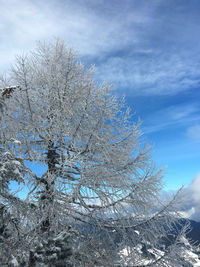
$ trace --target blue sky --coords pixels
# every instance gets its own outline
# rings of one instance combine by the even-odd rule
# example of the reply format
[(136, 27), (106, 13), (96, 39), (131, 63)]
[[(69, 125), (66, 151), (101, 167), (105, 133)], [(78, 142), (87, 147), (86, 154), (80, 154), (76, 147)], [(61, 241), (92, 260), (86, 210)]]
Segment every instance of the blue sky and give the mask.
[(189, 189), (200, 180), (200, 54), (200, 1), (196, 0), (116, 0), (79, 0), (75, 1), (69, 0), (30, 1), (26, 0), (1, 0), (0, 9), (1, 13), (0, 22), (0, 73), (6, 72), (16, 55), (34, 48), (36, 40), (50, 40), (54, 37), (59, 37), (79, 51), (80, 58), (86, 65), (95, 64), (96, 68), (96, 79), (100, 81), (109, 80), (116, 89), (117, 94), (126, 96), (127, 103), (143, 122), (142, 127), (144, 138), (148, 143), (154, 146), (154, 158), (157, 166), (166, 167), (165, 189), (172, 190), (178, 189), (183, 184)]

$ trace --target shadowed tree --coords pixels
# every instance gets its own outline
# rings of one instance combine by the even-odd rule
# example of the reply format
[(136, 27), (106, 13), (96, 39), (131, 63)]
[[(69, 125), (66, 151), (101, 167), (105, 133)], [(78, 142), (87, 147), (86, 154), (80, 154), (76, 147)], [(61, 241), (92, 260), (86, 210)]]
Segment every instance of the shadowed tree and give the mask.
[[(141, 244), (148, 245), (150, 250), (159, 248), (163, 238), (167, 237), (177, 220), (175, 209), (176, 195), (167, 206), (162, 206), (158, 199), (158, 194), (162, 187), (162, 175), (161, 170), (156, 170), (152, 161), (150, 148), (142, 144), (141, 135), (138, 124), (134, 122), (130, 109), (125, 106), (124, 99), (120, 100), (114, 95), (109, 84), (97, 85), (93, 79), (93, 68), (87, 69), (80, 63), (72, 49), (67, 48), (62, 41), (57, 40), (51, 44), (39, 43), (37, 48), (27, 56), (19, 56), (11, 71), (8, 84), (2, 80), (2, 84), (8, 88), (12, 84), (17, 84), (16, 90), (12, 90), (12, 96), (6, 98), (8, 107), (2, 119), (1, 140), (2, 147), (10, 140), (19, 140), (19, 146), (10, 146), (13, 153), (21, 159), (24, 165), (24, 171), (23, 180), (27, 194), (26, 202), (31, 207), (27, 208), (32, 215), (27, 219), (24, 235), (27, 240), (35, 240), (39, 244), (32, 249), (29, 241), (30, 251), (29, 259), (37, 259), (39, 254), (42, 260), (48, 262), (45, 242), (51, 238), (53, 245), (62, 228), (69, 224), (75, 231), (73, 235), (73, 253), (71, 260), (75, 266), (145, 266), (145, 259), (139, 248)], [(184, 234), (185, 228), (181, 231), (177, 231), (176, 236), (161, 256), (150, 258), (147, 264), (155, 266), (182, 266), (183, 259), (180, 254), (180, 238)], [(45, 170), (39, 176), (37, 169)], [(59, 261), (60, 254), (56, 253), (55, 258)]]
[[(17, 248), (21, 238), (19, 221), (20, 215), (26, 205), (22, 200), (12, 194), (9, 189), (10, 182), (16, 182), (19, 184), (22, 182), (26, 167), (24, 165), (22, 160), (14, 153), (12, 153), (12, 147), (16, 147), (18, 140), (11, 139), (6, 141), (6, 143), (0, 143), (0, 245), (0, 256), (1, 266), (11, 266), (13, 258), (13, 251)], [(6, 102), (4, 97), (0, 97), (0, 121), (4, 115), (6, 111)]]
[[(29, 216), (36, 208), (35, 204), (25, 201), (25, 202), (11, 192), (9, 185), (14, 181), (18, 183), (19, 186), (21, 183), (25, 184), (25, 180), (26, 174), (32, 171), (24, 165), (24, 159), (22, 159), (18, 148), (21, 144), (20, 141), (12, 138), (7, 138), (5, 139), (0, 139), (5, 143), (1, 143), (0, 150), (1, 155), (0, 166), (0, 242), (1, 246), (0, 253), (0, 260), (1, 266), (27, 266), (36, 267), (40, 266), (65, 267), (70, 267), (72, 264), (69, 259), (72, 254), (72, 250), (68, 241), (70, 236), (70, 231), (64, 227), (57, 229), (57, 235), (52, 231), (50, 236), (46, 236), (46, 240), (42, 240), (43, 236), (41, 235), (42, 238), (38, 238), (38, 235), (30, 235), (29, 233), (30, 227), (27, 226), (34, 223), (33, 216)], [(1, 118), (5, 116), (9, 106), (7, 106), (7, 99), (11, 97), (11, 93), (16, 89), (20, 89), (19, 86), (10, 86), (2, 89), (2, 97), (0, 97), (0, 104)], [(52, 155), (49, 148), (49, 155), (46, 156), (49, 158), (49, 165), (51, 170), (53, 162), (51, 161)], [(46, 230), (47, 221), (42, 223), (41, 229)], [(34, 243), (30, 246), (30, 244), (34, 239)]]

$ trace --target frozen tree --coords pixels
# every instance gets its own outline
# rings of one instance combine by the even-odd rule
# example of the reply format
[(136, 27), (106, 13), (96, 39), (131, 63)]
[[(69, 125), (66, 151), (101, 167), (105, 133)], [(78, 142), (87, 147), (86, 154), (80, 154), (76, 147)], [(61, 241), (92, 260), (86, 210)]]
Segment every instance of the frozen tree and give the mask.
[[(10, 198), (14, 198), (9, 192), (9, 183), (13, 180), (17, 181), (20, 177), (20, 171), (19, 173), (20, 163), (13, 158), (11, 153), (7, 150), (0, 144), (0, 252), (1, 264), (4, 266), (8, 266), (9, 259), (12, 254), (12, 245), (18, 240), (19, 234), (18, 223), (17, 219), (12, 214), (9, 209), (8, 200)], [(2, 117), (4, 111), (6, 107), (4, 99), (0, 96), (0, 120)]]
[[(25, 184), (24, 179), (25, 175), (30, 172), (30, 169), (26, 167), (17, 147), (22, 143), (18, 140), (12, 138), (6, 140), (5, 145), (1, 144), (0, 150), (1, 154), (0, 169), (0, 245), (1, 243), (0, 258), (1, 266), (49, 266), (70, 267), (72, 265), (68, 258), (72, 255), (71, 248), (68, 241), (70, 235), (70, 231), (66, 229), (61, 232), (57, 231), (59, 234), (56, 235), (53, 233), (44, 240), (34, 238), (34, 245), (30, 246), (26, 239), (26, 232), (28, 228), (22, 229), (25, 225), (23, 221), (25, 219), (29, 224), (33, 222), (33, 215), (31, 219), (30, 213), (34, 212), (33, 208), (36, 207), (31, 203), (22, 201), (20, 198), (13, 195), (9, 188), (9, 184), (14, 181), (18, 183), (19, 186), (21, 183)], [(7, 99), (11, 97), (13, 90), (20, 88), (17, 86), (11, 86), (2, 89), (0, 101), (1, 115), (4, 116), (7, 108)]]
[[(17, 140), (13, 139), (8, 139), (2, 144), (3, 140), (1, 138), (0, 143), (0, 244), (0, 252), (1, 266), (13, 266), (14, 262), (16, 261), (14, 256), (21, 247), (24, 242), (21, 238), (21, 234), (23, 231), (20, 227), (20, 219), (24, 212), (27, 216), (28, 205), (24, 203), (21, 199), (13, 194), (10, 189), (9, 185), (14, 182), (19, 184), (24, 182), (24, 175), (26, 171), (26, 168), (20, 156), (16, 154), (16, 147), (21, 143)], [(16, 87), (12, 87), (8, 88), (4, 88), (1, 90), (0, 105), (0, 121), (5, 114), (7, 108), (7, 103), (6, 99), (10, 97), (11, 91)], [(9, 95), (5, 94), (5, 92), (9, 92)]]
[[(139, 125), (131, 114), (130, 109), (126, 107), (124, 99), (120, 100), (113, 94), (113, 90), (109, 84), (98, 85), (93, 78), (94, 68), (86, 69), (79, 61), (73, 49), (69, 49), (62, 41), (57, 40), (51, 44), (39, 43), (36, 49), (28, 55), (18, 57), (7, 80), (2, 80), (2, 86), (8, 88), (15, 84), (15, 90), (7, 91), (2, 95), (7, 101), (7, 108), (1, 122), (2, 126), (0, 135), (2, 148), (12, 150), (12, 157), (21, 159), (24, 189), (27, 193), (24, 203), (28, 208), (24, 215), (24, 231), (22, 235), (27, 246), (30, 250), (29, 261), (43, 261), (44, 265), (37, 266), (52, 266), (47, 264), (50, 252), (52, 261), (59, 260), (60, 255), (66, 255), (66, 262), (71, 253), (65, 253), (62, 246), (63, 242), (70, 242), (61, 233), (66, 226), (70, 226), (73, 230), (73, 251), (71, 261), (76, 266), (145, 266), (145, 256), (149, 259), (148, 266), (182, 266), (180, 251), (181, 238), (185, 232), (185, 227), (176, 231), (174, 227), (177, 221), (178, 216), (175, 211), (176, 195), (168, 205), (164, 206), (159, 201), (158, 195), (162, 187), (162, 172), (154, 167), (151, 157), (151, 150), (143, 143)], [(159, 249), (163, 243), (163, 254), (157, 257), (149, 257), (151, 250)], [(55, 244), (58, 237), (63, 237), (59, 249)], [(147, 248), (147, 256), (143, 252), (141, 246)], [(169, 244), (165, 247), (164, 240), (168, 238)], [(18, 140), (16, 144), (8, 144), (13, 140)], [(48, 248), (48, 242), (52, 243)]]
[(72, 263), (69, 258), (72, 254), (72, 250), (68, 240), (70, 237), (70, 233), (66, 231), (64, 231), (60, 233), (55, 237), (52, 236), (54, 235), (50, 235), (47, 239), (42, 242), (38, 242), (30, 252), (29, 265), (34, 267), (41, 266), (41, 264), (45, 264), (46, 266), (59, 267), (73, 267)]

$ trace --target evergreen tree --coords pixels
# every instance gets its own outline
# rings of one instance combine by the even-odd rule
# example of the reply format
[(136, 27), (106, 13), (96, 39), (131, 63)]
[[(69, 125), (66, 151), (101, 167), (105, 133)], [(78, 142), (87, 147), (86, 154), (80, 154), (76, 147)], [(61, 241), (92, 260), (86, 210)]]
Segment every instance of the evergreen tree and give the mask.
[[(18, 219), (12, 214), (11, 209), (12, 205), (11, 203), (15, 198), (9, 191), (9, 182), (14, 181), (20, 182), (21, 180), (22, 182), (20, 172), (24, 170), (20, 163), (17, 159), (13, 157), (12, 153), (1, 144), (0, 145), (0, 242), (0, 246), (1, 264), (4, 266), (8, 266), (11, 259), (13, 255), (14, 245), (19, 239), (19, 230)], [(0, 120), (2, 117), (6, 107), (4, 99), (0, 96)], [(8, 148), (11, 144), (13, 142), (9, 142)]]
[(70, 235), (69, 230), (65, 230), (67, 231), (63, 231), (56, 236), (54, 236), (54, 233), (50, 234), (50, 235), (47, 239), (40, 242), (38, 241), (30, 252), (29, 262), (29, 266), (37, 267), (41, 266), (62, 267), (73, 267), (72, 263), (69, 259), (72, 254), (72, 250), (70, 244), (69, 246), (69, 241)]

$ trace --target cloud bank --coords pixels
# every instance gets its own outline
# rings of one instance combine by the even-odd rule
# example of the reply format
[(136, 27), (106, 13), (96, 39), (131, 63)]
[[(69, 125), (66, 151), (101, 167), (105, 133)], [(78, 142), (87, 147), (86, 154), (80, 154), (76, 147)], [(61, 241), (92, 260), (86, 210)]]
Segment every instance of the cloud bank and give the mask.
[(182, 211), (187, 213), (190, 219), (197, 220), (195, 221), (200, 221), (200, 173), (198, 173), (193, 180), (189, 186), (185, 189), (184, 188), (183, 195), (184, 201), (182, 205)]
[[(200, 173), (198, 173), (194, 178), (192, 182), (190, 183), (188, 187), (184, 188), (180, 194), (179, 202), (177, 206), (177, 209), (184, 218), (188, 218), (192, 220), (199, 221), (200, 223)], [(171, 191), (167, 192), (163, 192), (161, 197), (163, 201), (167, 203), (171, 199), (174, 194), (174, 191)]]

